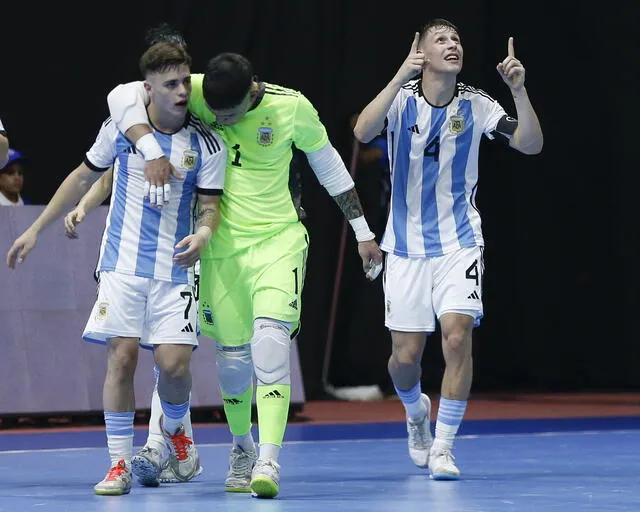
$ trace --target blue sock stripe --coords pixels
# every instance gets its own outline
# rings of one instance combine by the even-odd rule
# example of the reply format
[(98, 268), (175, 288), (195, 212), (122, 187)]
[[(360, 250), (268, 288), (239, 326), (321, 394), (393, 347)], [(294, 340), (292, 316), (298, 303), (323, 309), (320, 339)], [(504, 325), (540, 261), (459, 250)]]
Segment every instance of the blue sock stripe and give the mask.
[(162, 409), (165, 416), (172, 419), (179, 419), (183, 418), (186, 414), (188, 410), (189, 406), (189, 401), (182, 404), (172, 404), (163, 400), (161, 400)]
[(107, 435), (129, 436), (133, 436), (133, 427), (135, 412), (108, 412), (104, 411), (104, 416), (106, 431)]
[(453, 400), (442, 398), (440, 402), (437, 416), (437, 420), (448, 425), (459, 425), (461, 422), (465, 412), (467, 404), (467, 401)]
[(421, 399), (421, 385), (419, 381), (414, 387), (410, 389), (405, 391), (401, 390), (396, 387), (396, 392), (401, 401), (405, 404), (413, 404), (417, 402), (417, 401)]

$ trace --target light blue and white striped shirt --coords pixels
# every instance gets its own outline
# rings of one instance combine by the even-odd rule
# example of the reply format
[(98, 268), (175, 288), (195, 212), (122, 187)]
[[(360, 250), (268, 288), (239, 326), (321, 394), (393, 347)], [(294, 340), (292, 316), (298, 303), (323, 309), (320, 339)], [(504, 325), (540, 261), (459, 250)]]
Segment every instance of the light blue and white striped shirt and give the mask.
[(481, 90), (459, 83), (452, 101), (444, 107), (432, 107), (422, 94), (421, 80), (411, 80), (399, 91), (387, 115), (387, 135), (392, 186), (390, 211), (381, 245), (382, 250), (402, 257), (436, 257), (452, 252), (461, 247), (484, 246), (480, 215), (475, 205), (475, 198), (478, 181), (478, 160), (480, 143), (483, 134), (492, 139), (497, 135), (507, 141), (517, 125), (517, 120), (508, 117), (501, 105)]
[(109, 117), (103, 124), (94, 144), (86, 154), (85, 163), (94, 170), (104, 170), (113, 165), (114, 171), (113, 190), (98, 262), (98, 271), (110, 271), (176, 283), (193, 283), (193, 268), (183, 269), (173, 263), (176, 244), (194, 230), (194, 209), (198, 194), (221, 194), (223, 190), (227, 152), (222, 140), (196, 117), (188, 114), (184, 127), (174, 134), (166, 134), (154, 130), (154, 135), (170, 161), (184, 176), (184, 180), (178, 180), (171, 176), (171, 201), (161, 209), (151, 206), (148, 199), (144, 199), (144, 159), (134, 146), (116, 127)]

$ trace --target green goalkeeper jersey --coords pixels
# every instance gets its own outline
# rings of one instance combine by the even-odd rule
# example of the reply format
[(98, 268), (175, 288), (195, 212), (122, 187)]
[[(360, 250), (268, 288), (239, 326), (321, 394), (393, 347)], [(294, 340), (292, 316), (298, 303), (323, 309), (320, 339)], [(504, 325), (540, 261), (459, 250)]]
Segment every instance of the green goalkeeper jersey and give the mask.
[(204, 74), (192, 74), (192, 92), (189, 103), (189, 109), (222, 136), (227, 146), (228, 154), (224, 191), (221, 201), (221, 223), (211, 242), (200, 256), (205, 259), (224, 258), (272, 236), (293, 223), (299, 222), (298, 214), (289, 187), (290, 165), (293, 153), (292, 145), (306, 153), (318, 150), (329, 142), (326, 130), (312, 104), (303, 94), (297, 91), (264, 82), (264, 93), (258, 104), (248, 111), (240, 121), (230, 126), (222, 126), (215, 122), (215, 116), (208, 108), (203, 97), (202, 86)]

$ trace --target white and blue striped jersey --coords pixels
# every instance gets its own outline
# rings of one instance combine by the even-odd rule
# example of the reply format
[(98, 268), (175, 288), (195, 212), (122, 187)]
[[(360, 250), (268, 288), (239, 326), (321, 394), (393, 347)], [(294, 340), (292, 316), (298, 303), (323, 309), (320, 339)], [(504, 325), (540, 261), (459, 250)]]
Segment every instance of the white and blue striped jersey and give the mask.
[(518, 123), (507, 115), (500, 104), (481, 90), (459, 83), (452, 101), (444, 107), (432, 107), (422, 94), (421, 78), (406, 83), (398, 93), (387, 114), (387, 136), (391, 174), (391, 204), (385, 232), (381, 244), (381, 250), (403, 257), (436, 257), (452, 252), (461, 247), (484, 246), (480, 215), (474, 203), (478, 181), (478, 158), (482, 134), (493, 140), (497, 136), (508, 141)]
[(221, 194), (224, 186), (227, 151), (220, 137), (214, 133), (195, 116), (188, 115), (184, 126), (175, 134), (167, 134), (154, 130), (154, 135), (170, 161), (184, 176), (184, 180), (171, 179), (171, 194), (169, 204), (160, 209), (151, 206), (148, 199), (144, 199), (144, 158), (136, 149), (134, 144), (120, 132), (110, 118), (104, 122), (94, 144), (86, 154), (85, 162), (92, 170), (103, 171), (113, 165), (114, 173), (112, 194), (97, 267), (98, 271), (111, 271), (180, 284), (194, 284), (193, 268), (183, 269), (173, 263), (176, 244), (186, 236), (192, 233), (194, 228), (194, 210), (198, 194)]

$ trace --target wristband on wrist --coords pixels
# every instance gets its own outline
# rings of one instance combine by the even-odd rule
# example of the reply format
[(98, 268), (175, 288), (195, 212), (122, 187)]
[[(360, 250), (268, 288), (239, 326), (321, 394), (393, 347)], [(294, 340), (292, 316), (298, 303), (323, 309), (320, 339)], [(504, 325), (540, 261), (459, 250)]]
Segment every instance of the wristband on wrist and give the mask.
[(165, 156), (163, 151), (155, 137), (152, 133), (148, 133), (139, 138), (135, 145), (137, 150), (141, 152), (143, 156), (146, 161), (153, 160), (164, 157)]
[(375, 235), (370, 229), (364, 215), (350, 220), (349, 222), (354, 231), (356, 238), (358, 242), (370, 241), (375, 239)]

